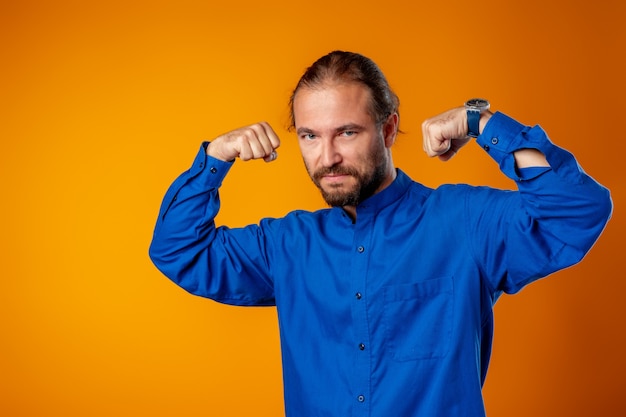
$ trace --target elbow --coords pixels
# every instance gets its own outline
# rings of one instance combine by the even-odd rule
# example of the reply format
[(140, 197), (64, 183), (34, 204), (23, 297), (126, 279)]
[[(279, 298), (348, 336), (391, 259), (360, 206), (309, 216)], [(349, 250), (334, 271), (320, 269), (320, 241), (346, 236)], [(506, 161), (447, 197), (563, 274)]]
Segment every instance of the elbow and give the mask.
[(157, 240), (153, 240), (148, 250), (148, 256), (157, 269), (166, 277), (177, 286), (194, 295), (208, 297), (206, 289), (201, 285), (202, 281), (198, 277), (203, 274), (195, 267), (196, 255), (191, 255), (187, 256), (179, 250), (168, 246), (161, 243)]
[(594, 200), (594, 207), (595, 207), (593, 219), (594, 219), (595, 227), (597, 230), (597, 237), (599, 237), (602, 232), (605, 228), (608, 222), (612, 216), (613, 210), (613, 203), (610, 192), (607, 188), (601, 186), (598, 194)]
[(153, 239), (148, 249), (148, 255), (151, 261), (156, 268), (165, 275), (169, 277), (170, 274), (167, 272), (169, 268), (167, 267), (172, 263), (166, 261), (167, 257), (165, 253), (158, 243)]
[(167, 250), (166, 246), (162, 244), (157, 240), (153, 239), (148, 250), (148, 256), (157, 269), (168, 278), (178, 284), (181, 270), (177, 257), (172, 254), (171, 251)]
[(609, 221), (612, 216), (613, 210), (613, 202), (609, 190), (605, 188), (605, 193), (602, 203), (602, 207), (601, 214), (602, 212), (602, 217), (604, 220), (604, 224), (605, 224)]
[(590, 203), (592, 209), (587, 210), (587, 213), (581, 216), (581, 221), (587, 225), (582, 228), (581, 235), (587, 235), (586, 244), (583, 249), (584, 253), (588, 252), (602, 234), (612, 216), (613, 210), (613, 202), (608, 188), (600, 187), (594, 198)]

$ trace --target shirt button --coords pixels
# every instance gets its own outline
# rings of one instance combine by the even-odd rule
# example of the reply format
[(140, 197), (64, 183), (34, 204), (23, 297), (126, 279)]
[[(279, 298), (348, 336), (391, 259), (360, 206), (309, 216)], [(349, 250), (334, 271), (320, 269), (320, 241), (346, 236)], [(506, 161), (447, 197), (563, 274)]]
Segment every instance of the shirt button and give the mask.
[(359, 246), (357, 249), (359, 253), (363, 253), (365, 249), (363, 246)]
[(365, 350), (365, 345), (362, 343), (359, 344), (359, 348), (361, 351)]
[(214, 174), (217, 173), (217, 168), (213, 167), (211, 167), (210, 170), (210, 172)]
[(485, 151), (489, 152), (490, 148), (488, 145), (484, 145), (483, 148)]
[(362, 294), (359, 292), (358, 291), (355, 295), (356, 299), (359, 300), (362, 298)]
[(499, 141), (499, 139), (495, 137), (491, 139), (491, 143), (494, 145), (497, 145)]
[(365, 397), (363, 395), (359, 395), (357, 398), (357, 399), (359, 402), (363, 402), (365, 401)]

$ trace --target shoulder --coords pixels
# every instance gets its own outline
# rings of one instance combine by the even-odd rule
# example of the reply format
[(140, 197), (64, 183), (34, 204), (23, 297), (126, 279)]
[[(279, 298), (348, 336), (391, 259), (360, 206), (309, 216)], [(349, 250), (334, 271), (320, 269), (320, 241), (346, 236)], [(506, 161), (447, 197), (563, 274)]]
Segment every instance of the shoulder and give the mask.
[(447, 212), (458, 210), (465, 212), (482, 212), (501, 206), (508, 206), (515, 201), (519, 199), (519, 191), (499, 189), (487, 186), (478, 186), (466, 184), (443, 184), (432, 190), (425, 205)]
[(269, 228), (277, 230), (294, 229), (302, 229), (307, 228), (314, 224), (318, 224), (326, 221), (338, 213), (333, 213), (341, 209), (334, 209), (329, 208), (312, 211), (304, 210), (300, 209), (291, 211), (282, 217), (274, 218), (265, 218), (261, 220), (260, 224), (263, 229)]

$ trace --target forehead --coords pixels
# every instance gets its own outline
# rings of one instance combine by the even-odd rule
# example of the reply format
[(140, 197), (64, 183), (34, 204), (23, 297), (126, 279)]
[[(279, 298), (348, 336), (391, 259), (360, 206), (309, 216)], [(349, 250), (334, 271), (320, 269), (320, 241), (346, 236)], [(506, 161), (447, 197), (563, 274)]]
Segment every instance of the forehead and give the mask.
[(343, 83), (326, 83), (313, 87), (301, 87), (294, 97), (293, 106), (295, 127), (320, 128), (326, 127), (330, 128), (351, 123), (362, 124), (374, 123), (370, 111), (371, 93), (367, 87), (359, 83), (351, 82)]

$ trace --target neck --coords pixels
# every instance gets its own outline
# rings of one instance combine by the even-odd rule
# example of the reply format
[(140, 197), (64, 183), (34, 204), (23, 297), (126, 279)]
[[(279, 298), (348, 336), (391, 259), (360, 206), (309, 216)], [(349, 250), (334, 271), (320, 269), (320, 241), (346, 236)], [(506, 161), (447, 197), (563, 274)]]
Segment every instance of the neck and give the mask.
[[(396, 179), (397, 175), (396, 168), (392, 165), (390, 165), (388, 172), (384, 180), (372, 195), (374, 195), (380, 192), (389, 186)], [(342, 206), (342, 208), (350, 217), (355, 224), (357, 216), (357, 211), (356, 206), (350, 205)]]

